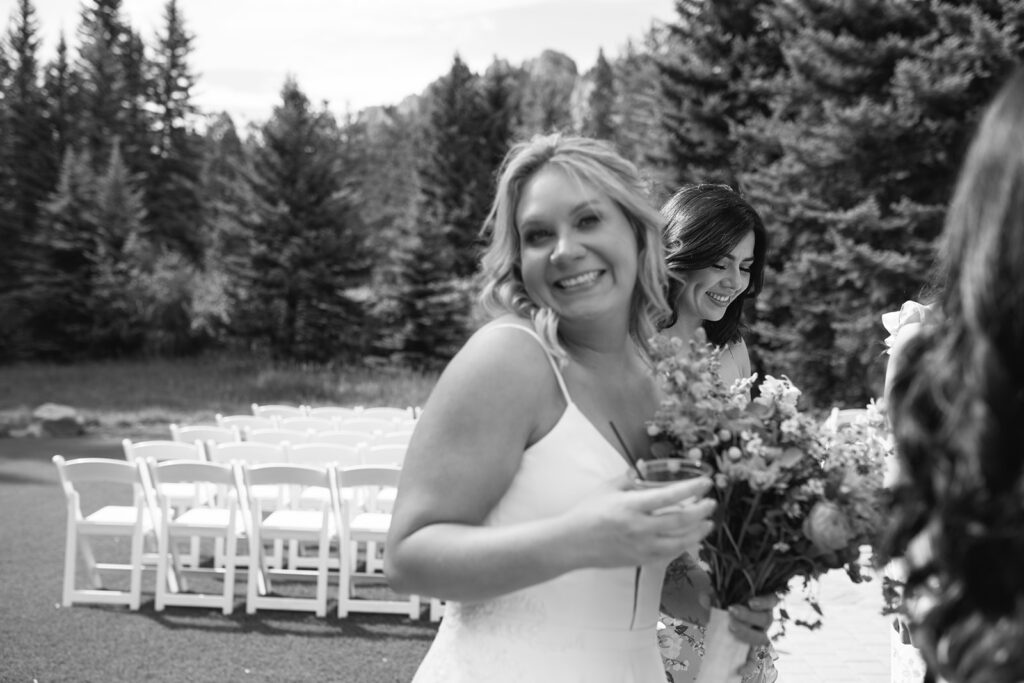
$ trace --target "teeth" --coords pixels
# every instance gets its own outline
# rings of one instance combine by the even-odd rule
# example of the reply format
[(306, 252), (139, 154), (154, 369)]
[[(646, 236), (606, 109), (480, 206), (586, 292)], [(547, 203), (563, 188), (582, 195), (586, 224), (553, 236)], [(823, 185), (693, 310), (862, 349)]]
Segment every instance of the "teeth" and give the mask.
[(556, 283), (563, 288), (571, 288), (587, 284), (596, 280), (599, 274), (597, 271), (591, 271), (580, 275), (560, 280)]
[(707, 296), (720, 305), (724, 305), (730, 303), (731, 297), (727, 296), (723, 296), (709, 292), (708, 291)]

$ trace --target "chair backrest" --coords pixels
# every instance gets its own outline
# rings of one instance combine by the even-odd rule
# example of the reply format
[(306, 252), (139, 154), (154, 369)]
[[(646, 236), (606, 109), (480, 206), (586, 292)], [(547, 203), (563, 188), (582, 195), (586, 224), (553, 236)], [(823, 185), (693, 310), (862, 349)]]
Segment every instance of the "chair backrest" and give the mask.
[(317, 466), (336, 465), (340, 467), (354, 466), (363, 464), (361, 447), (351, 445), (327, 443), (314, 441), (307, 443), (293, 445), (289, 449), (289, 457), (291, 463)]
[(307, 406), (306, 410), (308, 417), (313, 417), (329, 419), (346, 419), (355, 416), (362, 410), (362, 406), (354, 406), (350, 407), (344, 406), (318, 406), (320, 407)]
[(75, 494), (76, 484), (85, 482), (108, 483), (129, 485), (136, 489), (141, 483), (138, 465), (132, 462), (111, 458), (81, 458), (69, 460), (58, 454), (51, 458), (58, 471), (58, 475), (65, 493), (70, 498)]
[(277, 427), (277, 418), (241, 414), (231, 415), (225, 415), (218, 413), (215, 416), (217, 424), (222, 427), (235, 427), (239, 429), (246, 427), (260, 429), (269, 429)]
[(369, 445), (373, 440), (375, 436), (372, 432), (370, 433), (355, 431), (340, 431), (323, 432), (317, 433), (311, 442), (320, 443), (325, 443), (348, 446), (355, 448), (363, 448)]
[(364, 407), (360, 413), (360, 416), (365, 417), (380, 418), (400, 420), (411, 419), (415, 417), (413, 409), (409, 407), (379, 406), (373, 406), (369, 407)]
[(378, 446), (381, 445), (395, 445), (408, 446), (412, 436), (412, 430), (397, 431), (387, 432), (377, 435), (374, 439), (372, 445)]
[[(322, 488), (329, 492), (335, 489), (330, 467), (290, 463), (278, 464), (242, 465), (241, 470), (246, 489), (251, 491), (254, 487), (275, 486), (296, 488), (300, 490), (292, 492), (291, 499), (296, 500), (300, 491), (312, 487)], [(251, 499), (250, 504), (254, 503), (259, 504), (258, 499)], [(333, 506), (333, 495), (329, 499)]]
[(224, 464), (234, 462), (241, 462), (250, 464), (283, 463), (288, 462), (288, 456), (285, 447), (279, 444), (252, 442), (236, 442), (232, 443), (210, 444), (209, 456), (212, 462)]
[(366, 465), (382, 465), (400, 467), (404, 461), (407, 449), (407, 445), (401, 444), (380, 444), (374, 443), (363, 451), (363, 463)]
[(306, 411), (304, 406), (297, 406), (278, 404), (264, 404), (252, 403), (251, 406), (253, 416), (273, 418), (302, 417), (306, 415)]
[(208, 484), (216, 487), (219, 492), (217, 498), (218, 504), (232, 506), (245, 503), (239, 491), (238, 475), (233, 464), (217, 462), (185, 460), (156, 461), (151, 459), (146, 461), (156, 495), (165, 509), (171, 504), (167, 495), (163, 493), (165, 484), (187, 483), (195, 484), (199, 489)]
[(127, 438), (122, 440), (122, 445), (126, 460), (130, 462), (141, 462), (148, 458), (158, 461), (169, 460), (207, 460), (204, 445), (198, 440), (191, 443), (181, 441), (163, 440), (154, 440), (134, 442)]
[(223, 427), (215, 425), (180, 425), (171, 423), (170, 427), (171, 437), (173, 441), (192, 442), (198, 440), (204, 443), (211, 441), (219, 443), (237, 441), (241, 440), (241, 435), (238, 429), (234, 427)]
[(834, 431), (845, 425), (856, 423), (858, 420), (866, 418), (868, 412), (866, 408), (853, 408), (841, 409), (834, 407), (826, 421), (825, 426), (830, 430)]
[(289, 418), (283, 418), (278, 421), (281, 428), (315, 432), (332, 431), (337, 429), (337, 424), (333, 419), (317, 417), (293, 417)]
[(357, 498), (367, 510), (372, 511), (376, 510), (376, 498), (382, 488), (397, 488), (401, 473), (401, 469), (393, 466), (371, 465), (360, 466), (339, 468), (337, 472), (337, 486), (341, 489), (361, 489), (360, 494)]
[(356, 416), (342, 420), (338, 420), (338, 426), (335, 428), (340, 431), (360, 432), (369, 435), (373, 435), (395, 430), (396, 420), (389, 418)]
[(312, 432), (295, 429), (278, 428), (274, 429), (254, 429), (246, 428), (244, 431), (244, 440), (247, 442), (281, 444), (287, 443), (292, 444), (303, 443), (309, 440)]

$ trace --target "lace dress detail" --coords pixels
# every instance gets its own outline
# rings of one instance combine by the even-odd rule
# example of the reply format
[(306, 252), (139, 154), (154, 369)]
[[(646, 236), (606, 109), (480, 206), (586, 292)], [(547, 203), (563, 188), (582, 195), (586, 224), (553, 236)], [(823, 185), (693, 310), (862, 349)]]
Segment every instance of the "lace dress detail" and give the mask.
[[(449, 601), (437, 634), (414, 679), (414, 683), (568, 683), (663, 683), (665, 675), (658, 650), (656, 629), (664, 564), (608, 569), (581, 569), (524, 589), (483, 601), (462, 603)], [(586, 498), (611, 489), (611, 481), (623, 475), (628, 467), (624, 459), (573, 403), (554, 360), (549, 358), (568, 406), (552, 430), (524, 452), (520, 467), (505, 494), (486, 518), (485, 525), (509, 525), (559, 515)], [(540, 341), (533, 331), (517, 325), (495, 325), (488, 329), (513, 326)]]

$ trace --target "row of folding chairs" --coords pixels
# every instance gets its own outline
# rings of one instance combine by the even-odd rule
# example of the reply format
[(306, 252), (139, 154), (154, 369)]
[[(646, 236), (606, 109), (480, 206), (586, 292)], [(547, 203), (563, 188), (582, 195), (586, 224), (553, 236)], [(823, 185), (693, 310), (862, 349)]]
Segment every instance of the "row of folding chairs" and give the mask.
[(338, 406), (334, 405), (322, 406), (274, 404), (267, 404), (251, 403), (252, 416), (279, 418), (307, 417), (333, 419), (346, 419), (354, 417), (397, 419), (414, 419), (418, 416), (419, 408), (411, 406), (407, 407), (387, 406)]
[(408, 425), (385, 425), (385, 429), (362, 431), (355, 429), (338, 429), (325, 431), (307, 430), (285, 427), (247, 426), (242, 428), (200, 424), (188, 425), (171, 424), (169, 428), (171, 440), (180, 442), (227, 443), (242, 441), (269, 443), (328, 443), (353, 446), (394, 445), (408, 445), (412, 435), (412, 427)]
[[(356, 584), (367, 579), (379, 583), (384, 579), (380, 565), (369, 562), (377, 553), (366, 546), (384, 546), (391, 513), (378, 503), (382, 492), (396, 489), (400, 472), (398, 467), (314, 465), (283, 463), (212, 462), (196, 459), (157, 460), (136, 455), (134, 462), (102, 458), (64, 459), (60, 454), (53, 457), (67, 501), (67, 524), (62, 602), (66, 606), (79, 603), (125, 604), (134, 611), (140, 608), (143, 570), (156, 568), (154, 609), (161, 611), (168, 606), (195, 606), (220, 609), (229, 615), (235, 607), (235, 585), (243, 568), (246, 579), (245, 603), (248, 614), (261, 609), (300, 610), (326, 616), (330, 583), (337, 581), (337, 614), (341, 618), (352, 612), (398, 613), (420, 618), (421, 597), (414, 595), (382, 599), (359, 597)], [(278, 542), (302, 543), (316, 550), (306, 567), (273, 567), (269, 562), (269, 546)], [(211, 539), (224, 550), (222, 563), (188, 567), (182, 560), (182, 546), (196, 539)], [(130, 540), (129, 562), (98, 563), (93, 541), (103, 536)], [(99, 484), (105, 491), (88, 506), (82, 488)], [(128, 577), (128, 586), (110, 586), (105, 575), (115, 571)], [(314, 583), (312, 595), (289, 584), (285, 590), (274, 589), (282, 582), (293, 582)], [(79, 559), (83, 560), (90, 585), (80, 588), (76, 577)], [(199, 573), (216, 576), (220, 584), (192, 585)], [(442, 609), (440, 601), (431, 600), (431, 618), (439, 618)], [(128, 490), (119, 499), (110, 497), (113, 484)], [(238, 552), (239, 541), (247, 546), (246, 552)]]
[(416, 419), (408, 416), (398, 417), (376, 416), (324, 417), (303, 416), (283, 417), (269, 417), (244, 414), (226, 415), (219, 413), (215, 415), (216, 426), (242, 429), (285, 429), (320, 432), (341, 430), (363, 432), (368, 434), (390, 431), (410, 431), (415, 427)]
[(384, 435), (378, 440), (364, 440), (346, 433), (330, 434), (293, 434), (276, 430), (251, 432), (249, 440), (220, 441), (196, 439), (192, 441), (178, 440), (158, 440), (135, 442), (125, 438), (122, 443), (126, 459), (134, 461), (136, 451), (143, 447), (146, 457), (153, 457), (159, 460), (172, 459), (204, 459), (216, 462), (229, 462), (235, 460), (252, 463), (290, 463), (318, 465), (332, 463), (344, 466), (365, 464), (402, 466), (408, 448), (409, 434), (397, 433), (392, 436)]

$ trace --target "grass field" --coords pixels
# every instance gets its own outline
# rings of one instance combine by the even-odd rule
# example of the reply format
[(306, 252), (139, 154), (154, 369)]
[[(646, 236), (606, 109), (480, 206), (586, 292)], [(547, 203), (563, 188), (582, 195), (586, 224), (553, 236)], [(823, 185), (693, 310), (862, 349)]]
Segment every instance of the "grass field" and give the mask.
[(172, 422), (212, 422), (215, 413), (249, 413), (252, 402), (324, 405), (423, 405), (437, 377), (393, 366), (341, 368), (315, 365), (275, 364), (228, 356), (213, 356), (190, 359), (172, 360), (92, 362), (70, 365), (40, 363), (0, 366), (0, 432), (28, 424), (33, 408), (50, 401), (77, 408), (94, 431), (115, 435), (128, 430), (157, 431)]
[(228, 617), (215, 610), (184, 608), (153, 609), (153, 571), (144, 575), (142, 609), (137, 612), (114, 606), (60, 606), (66, 512), (51, 455), (121, 457), (119, 439), (165, 433), (169, 421), (209, 421), (215, 412), (249, 412), (249, 403), (376, 404), (418, 405), (425, 401), (435, 378), (401, 370), (271, 367), (220, 358), (178, 362), (163, 361), (83, 364), (71, 366), (35, 365), (0, 367), (0, 417), (7, 426), (23, 425), (34, 406), (50, 401), (72, 405), (93, 422), (88, 436), (64, 439), (0, 438), (0, 645), (0, 683), (179, 681), (216, 682), (336, 681), (347, 683), (408, 682), (432, 639), (437, 624), (390, 615), (354, 615), (339, 620), (331, 611), (325, 620), (309, 614), (268, 611), (247, 617), (244, 608), (244, 580), (236, 589), (236, 612)]

